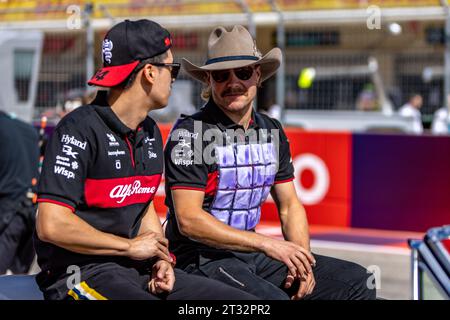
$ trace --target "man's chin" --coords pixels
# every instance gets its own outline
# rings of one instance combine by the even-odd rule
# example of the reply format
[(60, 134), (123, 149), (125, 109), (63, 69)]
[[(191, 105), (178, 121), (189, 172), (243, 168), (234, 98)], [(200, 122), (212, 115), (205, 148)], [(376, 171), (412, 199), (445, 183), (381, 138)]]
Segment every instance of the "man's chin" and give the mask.
[(241, 103), (233, 103), (229, 104), (224, 108), (228, 111), (234, 113), (239, 113), (245, 109), (246, 108), (245, 104)]
[(228, 108), (231, 112), (233, 110), (238, 111), (243, 109), (246, 105), (246, 101), (243, 101), (242, 96), (236, 96), (236, 97), (231, 99), (227, 99), (226, 104), (227, 110)]
[(168, 101), (166, 102), (157, 104), (153, 106), (152, 105), (152, 110), (159, 110), (167, 107), (168, 105)]

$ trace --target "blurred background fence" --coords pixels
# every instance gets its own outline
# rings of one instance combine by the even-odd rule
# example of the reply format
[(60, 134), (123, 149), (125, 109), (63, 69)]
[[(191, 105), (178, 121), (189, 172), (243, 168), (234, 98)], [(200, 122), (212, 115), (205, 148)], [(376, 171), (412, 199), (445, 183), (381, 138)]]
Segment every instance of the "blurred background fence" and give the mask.
[[(264, 54), (276, 45), (283, 49), (285, 62), (277, 77), (265, 82), (258, 95), (258, 107), (266, 109), (275, 103), (287, 109), (308, 110), (383, 111), (389, 115), (407, 101), (409, 95), (416, 92), (425, 97), (422, 112), (425, 127), (429, 126), (434, 112), (445, 104), (444, 68), (445, 54), (445, 7), (441, 1), (422, 0), (379, 1), (333, 0), (318, 1), (266, 0), (198, 1), (192, 0), (146, 0), (40, 1), (0, 0), (0, 30), (42, 31), (44, 35), (33, 117), (38, 117), (44, 110), (59, 108), (70, 90), (85, 88), (85, 82), (101, 64), (100, 50), (102, 37), (113, 24), (124, 19), (148, 18), (160, 22), (173, 33), (176, 61), (184, 57), (202, 65), (205, 59), (207, 38), (213, 26), (220, 24), (227, 26), (239, 23), (247, 26), (256, 37), (259, 48)], [(179, 101), (187, 107), (201, 107), (200, 84), (188, 79), (183, 71), (174, 87), (172, 102)], [(29, 86), (30, 74), (23, 70), (29, 56), (19, 50), (15, 56), (15, 86), (18, 96), (23, 96)], [(177, 99), (177, 95), (183, 95), (183, 100)]]

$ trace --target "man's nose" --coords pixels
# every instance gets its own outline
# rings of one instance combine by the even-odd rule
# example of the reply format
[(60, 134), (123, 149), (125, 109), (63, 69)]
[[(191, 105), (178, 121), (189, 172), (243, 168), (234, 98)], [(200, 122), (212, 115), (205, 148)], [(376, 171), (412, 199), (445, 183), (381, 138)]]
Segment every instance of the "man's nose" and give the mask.
[(230, 70), (230, 74), (228, 79), (228, 83), (231, 84), (238, 82), (240, 82), (240, 80), (236, 75), (233, 70)]

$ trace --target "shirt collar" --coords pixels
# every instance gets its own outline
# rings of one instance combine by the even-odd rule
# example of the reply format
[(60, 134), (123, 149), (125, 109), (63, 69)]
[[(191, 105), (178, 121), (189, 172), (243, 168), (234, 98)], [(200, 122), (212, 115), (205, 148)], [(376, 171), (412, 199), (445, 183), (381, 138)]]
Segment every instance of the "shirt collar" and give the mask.
[(107, 91), (101, 90), (97, 94), (94, 100), (91, 104), (94, 105), (96, 111), (106, 124), (111, 129), (117, 133), (122, 136), (126, 135), (127, 136), (131, 134), (133, 130), (125, 125), (117, 116), (114, 112), (109, 105), (107, 101)]
[[(223, 131), (227, 129), (236, 129), (240, 128), (243, 129), (243, 126), (237, 124), (226, 115), (215, 103), (211, 97), (206, 104), (202, 109), (213, 121), (219, 128)], [(248, 129), (252, 128), (257, 130), (261, 125), (255, 115), (256, 112), (253, 109), (252, 112), (251, 117)]]

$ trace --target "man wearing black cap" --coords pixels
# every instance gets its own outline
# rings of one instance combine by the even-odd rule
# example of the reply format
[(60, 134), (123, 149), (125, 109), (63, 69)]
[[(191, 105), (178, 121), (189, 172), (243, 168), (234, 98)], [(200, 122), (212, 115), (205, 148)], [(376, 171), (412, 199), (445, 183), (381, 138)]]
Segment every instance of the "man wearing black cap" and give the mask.
[(149, 111), (167, 106), (172, 84), (179, 70), (179, 64), (173, 62), (170, 33), (155, 22), (145, 20), (132, 22), (127, 20), (116, 25), (107, 34), (102, 45), (103, 68), (94, 75), (88, 84), (110, 88), (109, 94), (101, 90), (92, 104), (81, 107), (64, 117), (57, 126), (48, 144), (38, 191), (39, 203), (35, 242), (39, 265), (43, 271), (37, 276), (37, 281), (46, 299), (142, 299), (146, 300), (165, 299), (253, 299), (253, 296), (218, 282), (173, 270), (174, 258), (168, 251), (168, 241), (164, 237), (152, 200), (158, 188), (163, 170), (162, 138), (156, 123), (147, 115)]

